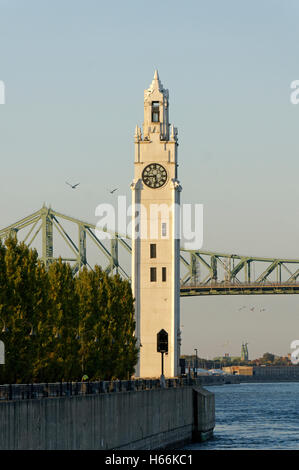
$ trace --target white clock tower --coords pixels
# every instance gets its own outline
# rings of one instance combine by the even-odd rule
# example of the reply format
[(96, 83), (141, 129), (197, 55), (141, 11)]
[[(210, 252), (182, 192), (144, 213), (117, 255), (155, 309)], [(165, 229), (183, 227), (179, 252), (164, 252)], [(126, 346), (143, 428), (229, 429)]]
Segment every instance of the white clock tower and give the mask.
[(163, 328), (168, 334), (168, 353), (164, 357), (164, 377), (175, 377), (178, 373), (180, 350), (180, 273), (179, 207), (181, 187), (177, 179), (177, 130), (172, 125), (170, 129), (168, 107), (169, 94), (159, 80), (158, 72), (156, 70), (150, 88), (144, 91), (144, 116), (143, 131), (136, 125), (135, 141), (134, 179), (132, 183), (132, 287), (135, 300), (136, 333), (140, 347), (139, 360), (135, 374), (139, 377), (159, 377), (161, 373), (161, 355), (157, 350), (157, 335)]

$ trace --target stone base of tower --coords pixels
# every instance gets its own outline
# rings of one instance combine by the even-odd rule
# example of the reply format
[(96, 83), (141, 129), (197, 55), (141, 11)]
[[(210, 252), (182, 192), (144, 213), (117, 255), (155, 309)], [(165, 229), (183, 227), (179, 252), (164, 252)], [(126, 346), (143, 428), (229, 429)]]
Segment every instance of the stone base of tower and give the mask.
[[(138, 374), (139, 375), (135, 374), (136, 377), (145, 378), (160, 378), (162, 371), (162, 355), (156, 351), (156, 343), (154, 348), (150, 345), (144, 345), (140, 348), (141, 352), (139, 358), (139, 363)], [(165, 378), (172, 378), (178, 376), (178, 369), (176, 366), (176, 361), (173, 357), (171, 352), (167, 353), (169, 354), (164, 354), (164, 374)]]

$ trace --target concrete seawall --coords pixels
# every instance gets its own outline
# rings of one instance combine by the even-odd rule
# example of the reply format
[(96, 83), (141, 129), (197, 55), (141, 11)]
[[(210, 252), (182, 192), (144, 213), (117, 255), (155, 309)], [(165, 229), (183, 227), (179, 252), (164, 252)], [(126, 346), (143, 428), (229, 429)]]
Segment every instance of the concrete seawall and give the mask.
[(0, 402), (0, 449), (14, 450), (19, 449), (63, 449), (67, 450), (92, 449), (104, 450), (108, 449), (135, 450), (158, 449), (193, 440), (199, 441), (211, 437), (215, 423), (215, 410), (214, 395), (200, 387), (182, 386), (181, 387), (87, 395), (4, 401)]

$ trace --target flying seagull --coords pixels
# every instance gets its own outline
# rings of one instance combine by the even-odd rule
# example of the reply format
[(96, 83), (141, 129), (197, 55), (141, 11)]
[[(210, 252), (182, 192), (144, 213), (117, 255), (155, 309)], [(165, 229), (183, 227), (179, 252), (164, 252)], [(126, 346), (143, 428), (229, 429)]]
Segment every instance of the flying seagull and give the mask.
[(109, 194), (113, 194), (116, 190), (117, 192), (118, 188), (116, 188), (112, 190), (107, 190), (111, 193)]
[(65, 183), (68, 184), (72, 189), (76, 189), (76, 187), (81, 183), (78, 183), (74, 185), (71, 184), (67, 182)]

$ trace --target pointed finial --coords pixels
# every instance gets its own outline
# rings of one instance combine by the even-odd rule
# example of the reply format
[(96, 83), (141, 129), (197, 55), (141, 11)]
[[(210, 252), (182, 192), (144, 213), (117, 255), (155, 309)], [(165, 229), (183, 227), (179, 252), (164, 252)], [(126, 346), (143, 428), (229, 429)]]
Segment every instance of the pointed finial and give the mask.
[(173, 140), (177, 141), (177, 137), (178, 131), (177, 133), (177, 128), (172, 125), (171, 128), (171, 134), (170, 139)]
[(170, 136), (171, 140), (173, 140), (175, 139), (175, 134), (174, 127), (172, 124), (171, 129), (171, 138)]
[(149, 88), (149, 90), (159, 89), (157, 90), (161, 91), (163, 90), (163, 86), (161, 82), (160, 81), (158, 71), (159, 70), (155, 69), (154, 76), (151, 84)]
[(134, 136), (137, 141), (138, 141), (142, 140), (141, 131), (141, 130), (137, 124), (135, 130), (135, 134)]

